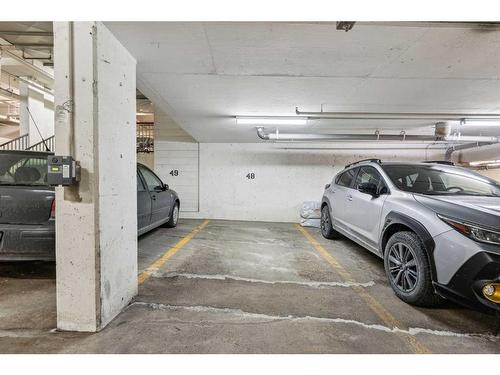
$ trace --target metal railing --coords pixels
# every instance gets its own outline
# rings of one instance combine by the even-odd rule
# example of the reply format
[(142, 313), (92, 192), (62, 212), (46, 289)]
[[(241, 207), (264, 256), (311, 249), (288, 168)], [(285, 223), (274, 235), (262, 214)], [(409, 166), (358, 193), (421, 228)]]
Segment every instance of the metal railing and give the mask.
[(154, 123), (150, 122), (138, 122), (136, 130), (136, 147), (138, 153), (147, 153), (154, 152)]
[(28, 146), (29, 148), (29, 134), (25, 134), (20, 136), (2, 144), (0, 144), (0, 150), (25, 150)]
[(37, 151), (43, 151), (41, 152), (48, 151), (52, 151), (53, 153), (55, 146), (55, 138), (56, 137), (52, 136), (48, 138), (47, 138), (43, 141), (41, 141), (27, 148), (26, 149), (26, 150)]
[(30, 146), (29, 143), (29, 133), (24, 135), (20, 136), (2, 144), (0, 144), (0, 150), (20, 150), (43, 151), (47, 151), (47, 147), (50, 151), (54, 151), (55, 142), (54, 135), (44, 140)]

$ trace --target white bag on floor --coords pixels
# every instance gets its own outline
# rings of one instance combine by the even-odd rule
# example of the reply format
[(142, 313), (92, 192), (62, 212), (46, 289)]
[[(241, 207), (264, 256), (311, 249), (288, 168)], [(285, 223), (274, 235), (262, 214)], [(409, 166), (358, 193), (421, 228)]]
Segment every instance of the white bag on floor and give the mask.
[(303, 202), (300, 212), (301, 219), (300, 224), (306, 227), (313, 227), (320, 228), (320, 219), (321, 215), (320, 210), (321, 202), (307, 201), (309, 202)]
[(301, 218), (308, 219), (319, 219), (321, 216), (320, 210), (321, 202), (308, 201), (307, 202), (303, 202), (300, 213)]
[(312, 227), (319, 228), (320, 226), (320, 219), (307, 219), (301, 218), (301, 223), (300, 221), (301, 226), (308, 227)]

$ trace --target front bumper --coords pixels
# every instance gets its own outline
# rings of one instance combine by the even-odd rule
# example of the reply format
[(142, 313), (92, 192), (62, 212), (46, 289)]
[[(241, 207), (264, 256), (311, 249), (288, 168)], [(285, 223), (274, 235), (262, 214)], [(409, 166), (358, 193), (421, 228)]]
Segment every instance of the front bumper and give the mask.
[(500, 282), (500, 254), (484, 251), (475, 254), (461, 266), (451, 279), (448, 284), (444, 285), (439, 283), (434, 283), (436, 292), (446, 298), (461, 304), (486, 313), (500, 315), (500, 304), (492, 302), (485, 298), (482, 293), (482, 289), (484, 285), (490, 282)]
[(12, 224), (0, 224), (0, 261), (40, 260), (47, 261), (51, 261), (55, 260), (55, 224), (54, 220), (49, 220), (46, 224), (34, 225)]

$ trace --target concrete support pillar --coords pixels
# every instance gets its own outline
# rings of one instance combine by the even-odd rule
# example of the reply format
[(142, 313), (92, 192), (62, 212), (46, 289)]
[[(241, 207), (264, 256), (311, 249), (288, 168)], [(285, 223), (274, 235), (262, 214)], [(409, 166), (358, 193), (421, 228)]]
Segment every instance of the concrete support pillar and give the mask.
[[(42, 140), (41, 136), (45, 139), (54, 135), (54, 97), (34, 86), (19, 80), (20, 100), (20, 107), (19, 109), (20, 123), (19, 127), (20, 135), (29, 134), (30, 138), (30, 145), (36, 144)], [(28, 107), (31, 113), (32, 117), (28, 112)]]
[(76, 187), (56, 188), (56, 250), (57, 272), (57, 325), (59, 329), (79, 331), (98, 331), (113, 319), (130, 301), (137, 294), (137, 215), (135, 125), (136, 61), (101, 22), (55, 22), (54, 27), (55, 47), (56, 154), (71, 154), (81, 165), (81, 181)]

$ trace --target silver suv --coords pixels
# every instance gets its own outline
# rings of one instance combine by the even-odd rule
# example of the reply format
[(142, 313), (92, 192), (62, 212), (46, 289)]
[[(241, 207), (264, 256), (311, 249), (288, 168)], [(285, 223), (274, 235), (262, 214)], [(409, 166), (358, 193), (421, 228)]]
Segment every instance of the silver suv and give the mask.
[(321, 231), (324, 238), (335, 239), (344, 235), (384, 259), (385, 272), (392, 288), (398, 297), (408, 303), (421, 306), (433, 306), (443, 297), (486, 312), (500, 313), (500, 185), (493, 180), (464, 168), (454, 166), (449, 162), (410, 163), (382, 162), (376, 158), (351, 164), (335, 176), (331, 184), (326, 185), (321, 208)]

